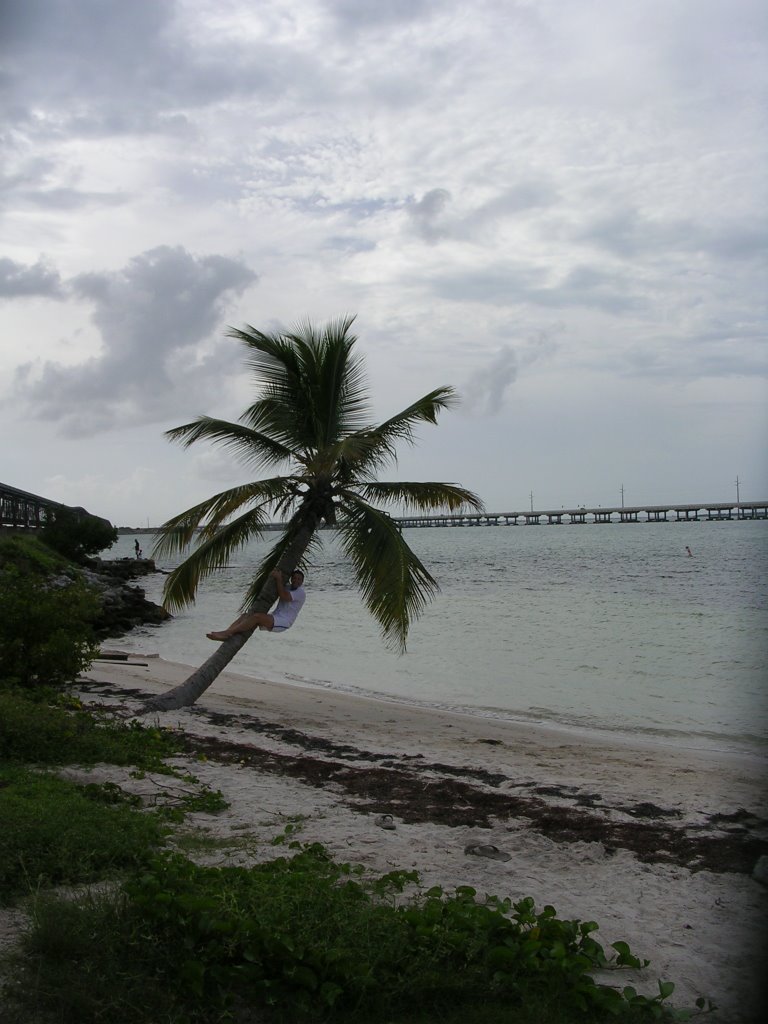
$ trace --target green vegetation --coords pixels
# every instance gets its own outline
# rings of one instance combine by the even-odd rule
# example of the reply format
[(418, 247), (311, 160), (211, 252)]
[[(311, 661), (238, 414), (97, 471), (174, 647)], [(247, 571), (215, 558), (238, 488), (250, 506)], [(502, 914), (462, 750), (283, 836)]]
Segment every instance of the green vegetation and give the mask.
[(41, 766), (105, 763), (135, 766), (140, 770), (168, 771), (162, 760), (182, 747), (180, 738), (164, 730), (114, 721), (85, 710), (78, 702), (55, 692), (0, 688), (0, 843), (0, 904), (42, 885), (91, 881), (145, 862), (156, 852), (168, 830), (162, 815), (138, 812), (120, 788), (110, 784), (79, 786), (43, 771)]
[(30, 693), (9, 688), (0, 690), (0, 761), (37, 764), (92, 764), (100, 762), (122, 765), (130, 764), (149, 770), (160, 770), (163, 766), (163, 759), (183, 748), (181, 740), (168, 731), (144, 726), (134, 721), (127, 723), (119, 722), (86, 709), (77, 701), (49, 690)]
[(0, 820), (4, 823), (0, 833), (0, 900), (6, 901), (41, 885), (95, 881), (121, 870), (145, 863), (162, 842), (164, 832), (157, 816), (138, 813), (126, 804), (113, 804), (106, 793), (101, 800), (96, 790), (90, 790), (54, 776), (21, 769), (0, 769)]
[(0, 573), (0, 677), (22, 686), (59, 685), (72, 681), (90, 664), (99, 650), (90, 625), (98, 613), (98, 599), (81, 581), (61, 578), (57, 585), (34, 574), (24, 574), (16, 566), (7, 565)]
[(117, 531), (107, 520), (65, 507), (58, 508), (41, 530), (41, 538), (46, 545), (63, 556), (77, 562), (83, 562), (89, 557), (111, 547), (117, 540)]
[(0, 539), (0, 680), (20, 686), (61, 686), (72, 681), (90, 665), (98, 650), (92, 624), (98, 616), (100, 608), (98, 596), (84, 581), (77, 567), (33, 538), (15, 536)]
[(70, 561), (45, 546), (37, 537), (13, 534), (7, 537), (0, 537), (0, 570), (12, 565), (24, 573), (45, 576), (57, 573), (65, 574), (75, 579), (76, 571)]
[(27, 940), (27, 960), (12, 993), (25, 1014), (54, 1010), (62, 1024), (182, 1022), (358, 1022), (401, 1024), (463, 1022), (534, 1024), (672, 1019), (662, 1003), (674, 987), (663, 983), (654, 999), (596, 984), (588, 972), (595, 967), (642, 967), (624, 943), (617, 943), (610, 961), (593, 936), (595, 923), (559, 920), (550, 906), (538, 913), (529, 898), (515, 904), (492, 897), (481, 899), (468, 886), (448, 894), (437, 888), (404, 898), (403, 889), (417, 880), (413, 872), (395, 872), (377, 879), (367, 878), (360, 868), (333, 862), (321, 846), (292, 844), (293, 854), (249, 869), (201, 867), (176, 854), (164, 854), (130, 877), (119, 891), (72, 900), (48, 898), (37, 902), (34, 928)]

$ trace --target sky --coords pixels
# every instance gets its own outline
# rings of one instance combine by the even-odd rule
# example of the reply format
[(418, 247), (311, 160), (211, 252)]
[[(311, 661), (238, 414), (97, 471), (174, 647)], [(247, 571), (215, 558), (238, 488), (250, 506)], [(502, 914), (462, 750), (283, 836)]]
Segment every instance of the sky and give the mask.
[(766, 347), (766, 128), (768, 7), (760, 0), (367, 0), (0, 0), (0, 481), (131, 526), (154, 525), (218, 491), (247, 479), (247, 472), (216, 448), (173, 446), (163, 431), (204, 414), (235, 420), (253, 398), (240, 344), (225, 334), (230, 325), (273, 331), (354, 313), (377, 420), (385, 418), (437, 386), (453, 385), (463, 401), (403, 452), (389, 479), (455, 481), (477, 492), (490, 511), (620, 504), (622, 486), (626, 504), (735, 500), (738, 476), (742, 501), (768, 498)]

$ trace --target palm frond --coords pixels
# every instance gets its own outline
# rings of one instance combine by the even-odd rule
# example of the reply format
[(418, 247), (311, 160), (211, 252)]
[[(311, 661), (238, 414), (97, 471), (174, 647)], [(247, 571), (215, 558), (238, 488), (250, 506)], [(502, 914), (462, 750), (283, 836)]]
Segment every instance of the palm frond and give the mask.
[(313, 383), (313, 421), (314, 431), (320, 445), (326, 446), (363, 427), (367, 420), (369, 409), (368, 388), (361, 357), (354, 354), (353, 350), (357, 339), (350, 332), (355, 317), (346, 317), (329, 323), (323, 332), (320, 343), (314, 350)]
[(366, 443), (368, 448), (368, 456), (358, 461), (357, 471), (361, 475), (366, 474), (370, 476), (386, 465), (397, 464), (397, 442), (404, 442), (413, 446), (416, 442), (415, 428), (422, 423), (436, 424), (441, 411), (452, 407), (458, 403), (458, 396), (453, 388), (445, 386), (434, 390), (380, 424), (360, 431), (360, 441)]
[(297, 453), (290, 448), (267, 435), (245, 425), (211, 417), (201, 416), (197, 420), (179, 426), (166, 431), (166, 436), (186, 448), (201, 440), (208, 440), (234, 452), (239, 461), (258, 469), (268, 465), (274, 465), (298, 459)]
[(197, 546), (180, 565), (168, 575), (164, 588), (164, 605), (173, 611), (194, 602), (199, 583), (218, 569), (228, 564), (232, 552), (244, 546), (251, 538), (260, 534), (265, 521), (265, 511), (260, 509), (250, 509), (241, 516), (220, 528)]
[(325, 474), (341, 485), (353, 484), (362, 476), (366, 478), (367, 470), (360, 467), (369, 467), (370, 462), (378, 456), (381, 445), (380, 440), (370, 432), (358, 431), (343, 438), (335, 444), (328, 445), (317, 451), (312, 458), (308, 460), (306, 468), (308, 474), (316, 475)]
[(394, 520), (386, 513), (374, 508), (357, 496), (350, 494), (339, 508), (338, 525), (342, 547), (352, 563), (365, 605), (380, 625), (383, 637), (388, 644), (404, 653), (410, 625), (423, 609), (426, 603), (439, 589), (438, 584), (408, 545)]
[(355, 485), (355, 490), (368, 501), (383, 505), (399, 504), (407, 511), (427, 511), (444, 510), (448, 512), (458, 512), (466, 510), (482, 511), (484, 507), (479, 497), (472, 492), (456, 484), (433, 482), (398, 482), (390, 483), (377, 481)]
[(428, 393), (395, 415), (374, 428), (378, 434), (397, 439), (413, 444), (415, 440), (413, 429), (419, 423), (425, 423), (436, 424), (441, 411), (454, 407), (459, 400), (455, 390), (449, 386), (443, 386)]
[(356, 339), (350, 332), (354, 316), (329, 322), (320, 332), (309, 323), (299, 325), (292, 331), (270, 336), (249, 326), (242, 330), (231, 329), (229, 334), (245, 342), (249, 349), (249, 362), (261, 392), (256, 402), (246, 411), (243, 422), (276, 438), (294, 450), (312, 451), (334, 443), (341, 437), (364, 426), (368, 410), (368, 393), (361, 359), (352, 353)]
[(265, 523), (267, 510), (279, 511), (296, 498), (296, 477), (277, 477), (237, 486), (218, 493), (170, 519), (160, 527), (160, 534), (152, 549), (152, 558), (161, 558), (176, 555), (185, 550), (201, 529), (203, 536), (210, 536), (245, 503), (258, 503), (251, 511), (257, 524)]

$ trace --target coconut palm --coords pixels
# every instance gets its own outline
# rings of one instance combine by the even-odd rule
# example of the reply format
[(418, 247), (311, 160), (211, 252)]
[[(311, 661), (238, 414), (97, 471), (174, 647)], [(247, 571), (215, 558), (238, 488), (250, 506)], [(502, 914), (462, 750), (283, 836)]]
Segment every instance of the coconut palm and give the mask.
[[(482, 505), (473, 493), (455, 484), (420, 482), (382, 482), (374, 479), (384, 466), (395, 463), (397, 442), (415, 443), (414, 430), (419, 423), (436, 423), (440, 411), (453, 405), (457, 397), (450, 387), (439, 387), (378, 425), (369, 425), (367, 389), (360, 356), (354, 352), (353, 316), (333, 321), (319, 329), (306, 322), (292, 332), (264, 333), (250, 326), (227, 332), (244, 343), (257, 387), (257, 398), (236, 423), (205, 416), (166, 432), (168, 437), (186, 447), (203, 440), (221, 444), (251, 471), (280, 470), (284, 472), (225, 490), (165, 522), (152, 555), (162, 557), (182, 553), (194, 542), (194, 550), (167, 578), (164, 595), (166, 606), (174, 610), (193, 602), (200, 581), (229, 562), (232, 552), (259, 535), (270, 520), (279, 517), (285, 524), (278, 538), (256, 569), (241, 610), (268, 612), (277, 599), (273, 568), (287, 574), (300, 565), (320, 540), (317, 529), (324, 524), (336, 529), (366, 603), (390, 646), (404, 650), (410, 624), (437, 590), (437, 583), (405, 541), (395, 520), (379, 506), (399, 506), (408, 511), (480, 509)], [(186, 681), (153, 702), (153, 707), (168, 709), (193, 704), (249, 638), (250, 634), (234, 634)]]

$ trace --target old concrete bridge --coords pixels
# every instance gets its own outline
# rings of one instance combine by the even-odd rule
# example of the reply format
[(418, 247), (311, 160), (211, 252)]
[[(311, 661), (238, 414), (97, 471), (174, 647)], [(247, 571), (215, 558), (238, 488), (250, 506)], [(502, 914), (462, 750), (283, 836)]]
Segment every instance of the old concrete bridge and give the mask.
[(14, 531), (19, 530), (26, 532), (39, 530), (60, 509), (66, 509), (81, 518), (92, 516), (83, 507), (73, 507), (0, 483), (0, 530)]
[(708, 502), (689, 504), (646, 505), (627, 507), (585, 507), (491, 513), (492, 512), (449, 515), (431, 515), (398, 517), (398, 522), (403, 528), (422, 527), (462, 527), (512, 525), (539, 525), (628, 523), (651, 522), (730, 521), (749, 519), (768, 519), (768, 500), (753, 502)]

